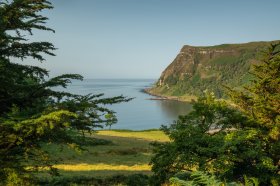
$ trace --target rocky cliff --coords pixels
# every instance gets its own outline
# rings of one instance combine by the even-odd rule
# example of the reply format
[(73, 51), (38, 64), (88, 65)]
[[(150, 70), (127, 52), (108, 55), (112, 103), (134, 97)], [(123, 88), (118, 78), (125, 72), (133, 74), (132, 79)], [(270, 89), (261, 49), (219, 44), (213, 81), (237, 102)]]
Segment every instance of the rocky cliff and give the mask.
[(162, 72), (161, 76), (155, 86), (148, 91), (153, 94), (169, 96), (175, 96), (192, 95), (197, 96), (202, 94), (204, 90), (209, 89), (207, 90), (212, 91), (219, 97), (224, 97), (223, 85), (228, 85), (232, 87), (239, 87), (249, 82), (252, 77), (248, 72), (251, 70), (252, 64), (257, 63), (261, 52), (263, 50), (272, 43), (277, 42), (276, 40), (271, 42), (254, 42), (242, 44), (227, 44), (205, 47), (198, 47), (186, 45), (184, 46), (171, 64)]

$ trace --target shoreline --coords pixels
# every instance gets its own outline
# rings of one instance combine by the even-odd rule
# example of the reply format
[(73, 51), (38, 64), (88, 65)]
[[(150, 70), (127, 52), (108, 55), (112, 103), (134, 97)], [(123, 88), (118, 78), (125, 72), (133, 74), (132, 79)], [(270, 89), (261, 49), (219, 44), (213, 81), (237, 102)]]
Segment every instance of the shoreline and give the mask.
[(175, 96), (167, 96), (155, 93), (150, 91), (152, 88), (152, 87), (150, 88), (146, 88), (141, 90), (142, 92), (155, 97), (156, 98), (150, 98), (150, 100), (170, 100), (175, 101), (186, 102), (190, 103), (195, 100), (196, 100), (196, 97), (191, 97)]
[[(153, 87), (149, 88), (147, 88), (140, 90), (144, 93), (148, 94), (152, 96), (155, 96), (155, 98), (148, 98), (151, 100), (170, 100), (182, 102), (186, 102), (191, 104), (192, 102), (197, 101), (197, 99), (198, 97), (191, 95), (175, 96), (169, 96), (161, 95), (157, 93), (152, 92), (150, 91)], [(221, 98), (219, 98), (220, 101), (224, 101), (231, 106), (235, 107), (236, 105), (232, 102), (229, 100)]]
[(171, 100), (180, 101), (178, 97), (172, 96), (165, 96), (158, 94), (153, 93), (149, 91), (151, 88), (146, 88), (148, 89), (143, 89), (143, 92), (147, 94), (156, 97), (154, 98), (150, 98), (150, 100)]

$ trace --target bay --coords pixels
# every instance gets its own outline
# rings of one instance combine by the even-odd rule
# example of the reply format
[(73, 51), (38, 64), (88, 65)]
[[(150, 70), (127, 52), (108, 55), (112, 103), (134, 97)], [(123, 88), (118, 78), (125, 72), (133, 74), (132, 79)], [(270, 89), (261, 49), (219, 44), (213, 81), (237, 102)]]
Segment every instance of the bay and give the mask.
[(118, 120), (119, 121), (110, 128), (115, 129), (122, 129), (137, 130), (156, 129), (163, 125), (167, 125), (171, 123), (178, 118), (179, 115), (184, 115), (188, 113), (192, 108), (191, 104), (185, 102), (181, 102), (173, 100), (151, 100), (152, 96), (141, 91), (144, 89), (150, 87), (154, 84), (156, 80), (152, 79), (86, 79), (83, 81), (73, 81), (66, 90), (72, 93), (85, 95), (90, 93), (95, 94), (104, 93), (104, 97), (110, 97), (122, 95), (134, 99), (126, 103), (121, 103), (107, 106), (108, 108), (113, 109), (116, 113)]

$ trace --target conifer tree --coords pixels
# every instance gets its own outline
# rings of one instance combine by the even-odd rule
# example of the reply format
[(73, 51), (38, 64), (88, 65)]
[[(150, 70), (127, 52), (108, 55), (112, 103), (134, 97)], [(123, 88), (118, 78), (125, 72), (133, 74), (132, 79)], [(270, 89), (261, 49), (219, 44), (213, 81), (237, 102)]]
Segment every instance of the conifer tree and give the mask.
[(229, 94), (236, 105), (238, 105), (240, 109), (253, 119), (268, 130), (268, 135), (271, 140), (278, 141), (280, 137), (280, 44), (273, 44), (263, 52), (262, 63), (254, 66), (252, 74), (255, 78), (250, 86), (245, 87), (245, 91), (238, 91), (228, 88)]
[[(94, 95), (90, 94), (85, 96), (76, 95), (61, 91), (54, 91), (53, 87), (61, 86), (66, 87), (71, 81), (71, 79), (82, 80), (83, 76), (76, 74), (64, 74), (60, 76), (48, 79), (49, 72), (45, 69), (35, 66), (25, 65), (24, 62), (29, 58), (33, 58), (41, 62), (45, 61), (44, 56), (47, 55), (55, 56), (54, 52), (55, 48), (52, 43), (46, 41), (36, 42), (29, 41), (26, 35), (32, 36), (34, 30), (48, 31), (53, 32), (55, 31), (45, 25), (48, 18), (39, 13), (43, 10), (53, 8), (51, 3), (46, 0), (0, 0), (0, 111), (0, 184), (28, 185), (27, 179), (31, 180), (30, 173), (40, 167), (49, 166), (54, 173), (56, 171), (52, 167), (52, 161), (39, 145), (43, 142), (60, 143), (75, 143), (75, 139), (69, 134), (68, 130), (73, 130), (79, 133), (87, 131), (91, 132), (97, 128), (112, 124), (116, 122), (116, 118), (113, 111), (103, 106), (130, 100), (122, 96), (110, 98), (102, 98), (103, 94)], [(31, 161), (35, 164), (34, 169), (26, 169), (26, 163)], [(17, 59), (23, 60), (19, 64)]]
[[(258, 137), (261, 144), (260, 154), (266, 153), (266, 155), (260, 160), (264, 166), (262, 175), (264, 179), (270, 180), (272, 185), (278, 185), (280, 182), (280, 175), (279, 177), (280, 169), (280, 120), (280, 43), (276, 44), (273, 44), (263, 52), (262, 56), (261, 63), (254, 66), (252, 74), (255, 78), (250, 86), (244, 87), (246, 89), (242, 91), (235, 90), (231, 88), (228, 88), (230, 97), (242, 112), (255, 124), (251, 127), (258, 130)], [(264, 175), (267, 170), (271, 170), (273, 172), (268, 173)]]

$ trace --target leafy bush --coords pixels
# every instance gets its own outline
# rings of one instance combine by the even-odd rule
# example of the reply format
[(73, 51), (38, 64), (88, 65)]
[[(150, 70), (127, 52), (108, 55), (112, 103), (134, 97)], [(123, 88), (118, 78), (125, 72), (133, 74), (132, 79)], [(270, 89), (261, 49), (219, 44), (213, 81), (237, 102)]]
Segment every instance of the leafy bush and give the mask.
[(112, 185), (112, 186), (116, 185), (137, 186), (145, 186), (149, 185), (149, 176), (141, 174), (133, 174), (131, 175), (117, 175), (109, 177), (103, 178), (75, 177), (68, 178), (66, 177), (58, 177), (54, 178), (51, 180), (39, 180), (38, 179), (37, 184), (44, 186), (45, 185), (61, 186), (78, 185), (84, 186), (88, 185), (95, 186), (105, 186)]
[(149, 177), (147, 175), (139, 174), (134, 174), (136, 175), (132, 175), (127, 177), (127, 181), (126, 182), (127, 186), (148, 186), (149, 184)]
[(203, 172), (197, 171), (195, 171), (191, 173), (188, 179), (183, 180), (175, 176), (169, 179), (170, 182), (172, 186), (195, 186), (199, 185), (204, 186), (219, 186), (226, 185), (220, 181), (213, 175), (209, 175)]

